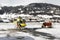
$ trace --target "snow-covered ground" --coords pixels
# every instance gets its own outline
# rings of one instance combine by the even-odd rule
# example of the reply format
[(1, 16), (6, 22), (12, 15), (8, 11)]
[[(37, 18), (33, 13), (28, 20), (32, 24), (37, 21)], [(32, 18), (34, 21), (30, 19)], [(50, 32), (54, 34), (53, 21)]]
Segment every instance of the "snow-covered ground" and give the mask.
[(11, 23), (0, 23), (0, 28), (1, 32), (0, 30), (0, 40), (60, 40), (60, 23), (53, 23), (53, 28), (41, 28), (41, 27), (42, 23), (38, 22), (40, 23), (36, 22), (32, 22), (31, 24), (31, 22), (29, 23), (29, 22), (25, 24), (27, 24), (26, 28), (39, 28), (41, 29), (38, 29), (30, 31), (28, 30), (27, 32), (17, 31), (10, 30), (4, 31), (1, 30), (3, 28), (4, 29), (12, 29), (16, 28), (16, 25), (15, 25)]
[[(5, 30), (10, 29), (15, 29), (16, 28), (16, 24), (10, 23), (0, 23), (0, 30), (3, 29)], [(27, 22), (29, 23), (25, 23), (27, 24), (26, 28), (40, 28), (42, 24), (43, 23), (37, 22)]]

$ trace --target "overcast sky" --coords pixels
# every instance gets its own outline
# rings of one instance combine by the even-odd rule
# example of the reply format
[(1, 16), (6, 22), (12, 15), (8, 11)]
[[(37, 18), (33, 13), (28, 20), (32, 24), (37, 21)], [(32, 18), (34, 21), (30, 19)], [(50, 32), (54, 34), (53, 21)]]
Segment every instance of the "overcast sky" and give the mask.
[(5, 6), (3, 5), (7, 6), (11, 6), (22, 5), (26, 5), (32, 3), (49, 3), (57, 5), (60, 5), (60, 0), (0, 0), (0, 5)]

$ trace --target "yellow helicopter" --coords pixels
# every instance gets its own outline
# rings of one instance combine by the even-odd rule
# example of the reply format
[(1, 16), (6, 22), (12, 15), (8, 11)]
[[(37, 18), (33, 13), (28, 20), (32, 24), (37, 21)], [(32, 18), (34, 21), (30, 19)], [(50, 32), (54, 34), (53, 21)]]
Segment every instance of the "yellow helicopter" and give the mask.
[(20, 17), (18, 17), (18, 18), (13, 20), (13, 23), (16, 24), (18, 29), (24, 28), (26, 25), (25, 21), (26, 23), (26, 21)]

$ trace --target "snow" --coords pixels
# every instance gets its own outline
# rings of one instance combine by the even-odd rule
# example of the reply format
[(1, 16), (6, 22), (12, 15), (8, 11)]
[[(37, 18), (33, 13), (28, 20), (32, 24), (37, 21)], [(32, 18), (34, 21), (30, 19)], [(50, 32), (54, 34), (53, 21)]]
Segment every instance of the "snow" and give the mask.
[[(5, 30), (10, 29), (16, 29), (16, 25), (13, 23), (0, 23), (0, 30), (3, 29)], [(26, 28), (40, 28), (42, 24), (39, 22), (34, 22), (32, 23), (25, 23), (27, 24)]]
[(55, 17), (60, 18), (60, 16), (58, 15), (53, 15), (53, 17)]
[(46, 15), (37, 15), (38, 17), (47, 18), (52, 18), (52, 16)]
[(17, 26), (12, 23), (0, 23), (0, 31), (2, 29), (7, 30), (8, 29), (12, 29), (17, 28), (15, 27)]
[(35, 22), (31, 23), (25, 23), (27, 24), (26, 28), (40, 28), (42, 24), (43, 23), (38, 22)]
[[(1, 30), (2, 29), (11, 29), (17, 28), (15, 27), (17, 26), (12, 23), (0, 23), (0, 28), (1, 32), (0, 30), (0, 39), (3, 40), (9, 40), (7, 39), (12, 40), (20, 40), (20, 38), (22, 38), (22, 39), (21, 40), (60, 40), (60, 23), (53, 23), (53, 28), (46, 28), (38, 29), (26, 32), (18, 31), (14, 31), (12, 30), (12, 33), (10, 30), (4, 31)], [(28, 23), (30, 22), (26, 23), (27, 24), (26, 28), (41, 28), (42, 23), (38, 22), (34, 22), (30, 23), (32, 22)], [(25, 37), (23, 38), (21, 37)]]
[(59, 38), (59, 40), (60, 40), (60, 31), (59, 33), (60, 29), (60, 23), (54, 23), (53, 26), (53, 28), (48, 28), (38, 29), (35, 31), (42, 32), (43, 32), (51, 34), (57, 38)]

